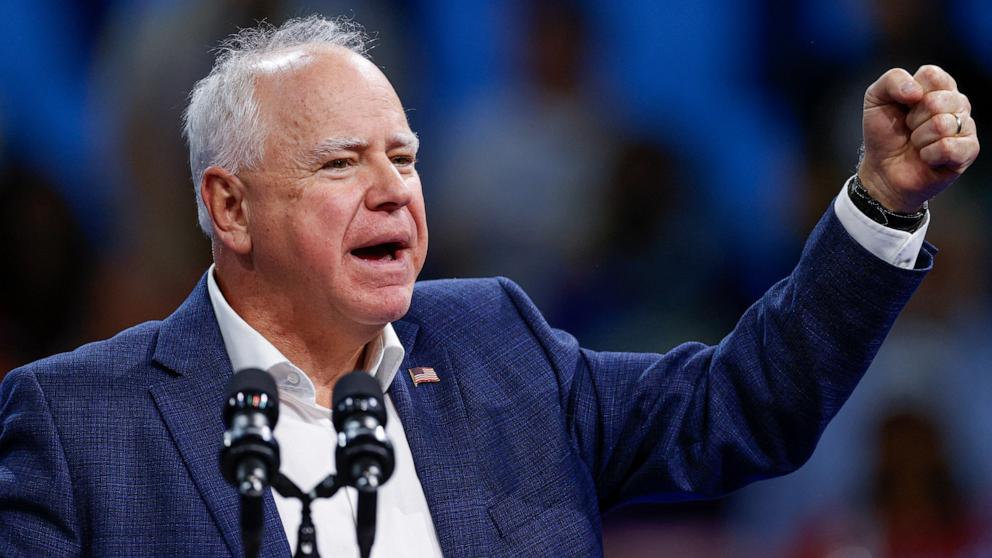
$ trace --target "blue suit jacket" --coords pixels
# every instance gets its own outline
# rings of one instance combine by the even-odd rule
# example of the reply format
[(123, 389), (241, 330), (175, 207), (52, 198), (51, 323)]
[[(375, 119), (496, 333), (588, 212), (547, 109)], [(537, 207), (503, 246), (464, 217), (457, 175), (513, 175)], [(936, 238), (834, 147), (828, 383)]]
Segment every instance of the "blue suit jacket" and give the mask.
[[(588, 556), (601, 554), (600, 511), (623, 501), (646, 496), (674, 499), (721, 494), (751, 481), (792, 470), (807, 458), (825, 425), (848, 396), (932, 260), (933, 247), (925, 246), (916, 271), (900, 270), (881, 262), (850, 239), (830, 210), (814, 231), (795, 270), (746, 312), (733, 332), (716, 346), (686, 343), (663, 355), (595, 352), (581, 349), (572, 337), (549, 326), (523, 292), (507, 279), (428, 282), (418, 285), (409, 314), (394, 326), (408, 354), (389, 391), (404, 426), (445, 556)], [(11, 371), (0, 388), (0, 556), (240, 556), (237, 496), (219, 473), (222, 391), (232, 372), (203, 280), (183, 305), (166, 320), (142, 324), (109, 339)], [(290, 552), (270, 494), (265, 503), (264, 556), (288, 556)], [(405, 368), (433, 366), (443, 381), (414, 387)]]

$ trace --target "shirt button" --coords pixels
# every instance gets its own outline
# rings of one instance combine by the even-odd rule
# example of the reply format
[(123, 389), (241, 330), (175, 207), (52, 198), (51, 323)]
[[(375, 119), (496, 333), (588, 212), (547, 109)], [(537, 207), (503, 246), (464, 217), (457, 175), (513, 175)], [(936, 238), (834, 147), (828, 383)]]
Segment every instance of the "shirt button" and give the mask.
[(287, 377), (287, 382), (292, 385), (298, 385), (300, 382), (300, 378), (298, 374), (294, 373), (290, 373)]

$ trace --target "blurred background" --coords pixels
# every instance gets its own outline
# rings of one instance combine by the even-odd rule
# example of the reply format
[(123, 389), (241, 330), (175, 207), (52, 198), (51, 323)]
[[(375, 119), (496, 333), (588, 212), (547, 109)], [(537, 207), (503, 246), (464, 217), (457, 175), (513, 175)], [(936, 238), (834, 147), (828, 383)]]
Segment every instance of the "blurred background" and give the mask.
[[(985, 0), (850, 0), (546, 1), (427, 0), (399, 1), (187, 0), (5, 0), (0, 30), (0, 372), (173, 311), (210, 263), (209, 244), (198, 231), (180, 120), (188, 91), (211, 68), (211, 47), (238, 27), (317, 12), (353, 16), (376, 38), (372, 57), (393, 81), (422, 140), (419, 167), (429, 210), (431, 249), (423, 278), (504, 274), (523, 285), (552, 323), (595, 349), (663, 351), (684, 340), (718, 341), (762, 291), (791, 270), (806, 235), (856, 166), (863, 89), (887, 68), (935, 63), (949, 70), (974, 103), (979, 130), (992, 130), (985, 119), (992, 75), (992, 9)], [(632, 505), (606, 514), (607, 556), (955, 557), (992, 555), (992, 329), (990, 306), (990, 162), (986, 153), (956, 186), (935, 201), (928, 239), (941, 249), (936, 267), (899, 321), (865, 380), (828, 430), (810, 462), (793, 475), (760, 483), (718, 501)]]

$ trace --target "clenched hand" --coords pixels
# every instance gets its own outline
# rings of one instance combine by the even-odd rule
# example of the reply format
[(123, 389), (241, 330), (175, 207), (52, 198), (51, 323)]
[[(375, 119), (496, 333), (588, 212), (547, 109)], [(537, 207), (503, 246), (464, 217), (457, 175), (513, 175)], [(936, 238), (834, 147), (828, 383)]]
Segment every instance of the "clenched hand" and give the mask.
[(867, 89), (864, 100), (863, 127), (865, 153), (858, 171), (859, 177), (870, 194), (890, 211), (910, 213), (919, 210), (923, 203), (947, 188), (973, 163), (980, 151), (975, 121), (971, 116), (971, 105), (967, 97), (958, 91), (956, 82), (946, 71), (935, 65), (924, 65), (913, 75), (902, 69), (890, 69)]

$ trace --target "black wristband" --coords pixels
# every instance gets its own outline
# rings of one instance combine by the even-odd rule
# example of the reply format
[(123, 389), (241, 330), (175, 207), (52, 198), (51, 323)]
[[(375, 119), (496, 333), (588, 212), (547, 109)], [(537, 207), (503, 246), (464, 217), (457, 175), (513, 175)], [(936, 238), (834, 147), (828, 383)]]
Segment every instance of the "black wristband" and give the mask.
[(857, 174), (849, 180), (848, 193), (854, 205), (864, 214), (874, 221), (891, 228), (912, 233), (921, 226), (928, 211), (928, 204), (924, 202), (922, 209), (917, 212), (909, 214), (890, 211), (868, 193)]

